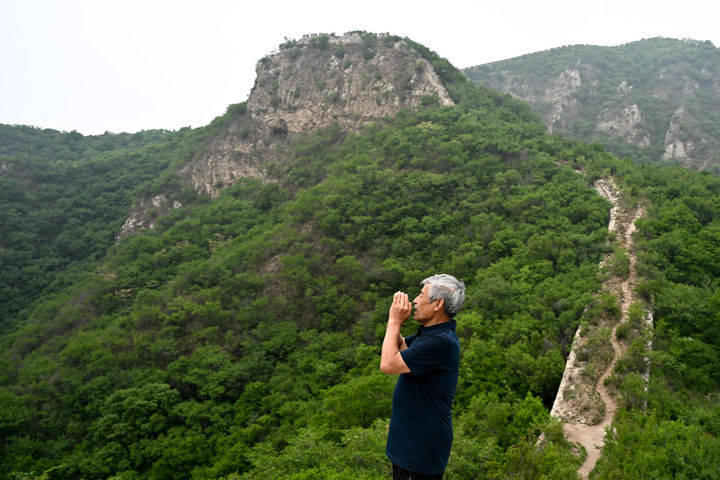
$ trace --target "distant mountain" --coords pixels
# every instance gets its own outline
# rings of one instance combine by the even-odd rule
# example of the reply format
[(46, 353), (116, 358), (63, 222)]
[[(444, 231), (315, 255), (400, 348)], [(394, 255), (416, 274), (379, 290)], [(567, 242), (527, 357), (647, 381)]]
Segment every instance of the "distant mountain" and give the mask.
[(720, 171), (720, 50), (710, 42), (653, 38), (614, 47), (605, 47), (585, 45), (568, 46), (465, 69), (464, 73), (476, 84), (488, 86), (527, 101), (544, 119), (550, 133), (560, 133), (587, 141), (601, 143), (618, 155), (626, 155), (647, 162), (678, 164), (695, 169)]

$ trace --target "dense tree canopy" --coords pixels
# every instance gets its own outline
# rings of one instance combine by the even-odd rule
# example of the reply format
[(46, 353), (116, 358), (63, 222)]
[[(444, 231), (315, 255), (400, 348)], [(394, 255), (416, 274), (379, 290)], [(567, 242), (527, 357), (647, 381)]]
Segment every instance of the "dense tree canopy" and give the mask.
[[(113, 241), (131, 200), (160, 185), (175, 185), (172, 174), (232, 111), (205, 129), (152, 136), (131, 151), (108, 150), (83, 159), (75, 178), (64, 160), (53, 167), (68, 178), (41, 182), (43, 148), (7, 154), (13, 168), (28, 172), (4, 177), (3, 204), (25, 209), (2, 224), (8, 235), (21, 235), (46, 249), (13, 264), (19, 278), (33, 279), (55, 259), (68, 271), (55, 277), (44, 277), (7, 294), (17, 304), (6, 310), (13, 328), (0, 335), (0, 475), (14, 479), (13, 472), (50, 478), (185, 479), (381, 479), (391, 473), (384, 451), (394, 378), (379, 372), (379, 354), (392, 292), (401, 289), (414, 293), (423, 277), (439, 272), (450, 272), (467, 283), (467, 304), (457, 318), (462, 353), (454, 416), (455, 439), (447, 478), (573, 478), (580, 461), (549, 414), (577, 325), (616, 305), (597, 295), (602, 276), (597, 263), (612, 246), (607, 240), (608, 204), (592, 189), (593, 180), (613, 174), (631, 197), (649, 200), (648, 218), (640, 223), (642, 292), (656, 310), (650, 390), (646, 394), (630, 357), (621, 389), (627, 400), (598, 469), (598, 478), (643, 478), (643, 471), (682, 473), (687, 478), (711, 478), (717, 462), (719, 423), (717, 356), (717, 223), (720, 183), (715, 177), (618, 161), (599, 147), (548, 136), (527, 107), (498, 93), (472, 88), (450, 64), (418, 46), (419, 51), (434, 64), (459, 106), (405, 111), (352, 135), (331, 127), (297, 139), (287, 161), (265, 165), (270, 181), (244, 178), (212, 200), (197, 198), (157, 219), (156, 228)], [(48, 215), (52, 207), (75, 224), (36, 219), (29, 227), (18, 221), (19, 215)], [(2, 255), (28, 256), (22, 237), (0, 249)], [(45, 205), (41, 195), (51, 195), (58, 208)], [(409, 321), (402, 333), (413, 334), (418, 324)], [(124, 192), (115, 204), (105, 197), (112, 192)], [(690, 438), (701, 438), (700, 448), (689, 448)], [(83, 235), (93, 225), (105, 234)], [(682, 462), (668, 454), (679, 450)]]

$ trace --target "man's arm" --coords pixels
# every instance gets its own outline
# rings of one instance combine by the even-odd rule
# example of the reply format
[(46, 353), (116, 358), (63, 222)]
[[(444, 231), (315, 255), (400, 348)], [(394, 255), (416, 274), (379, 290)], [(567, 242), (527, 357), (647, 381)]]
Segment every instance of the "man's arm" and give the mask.
[(390, 374), (408, 373), (410, 370), (405, 363), (400, 353), (401, 348), (403, 350), (407, 348), (404, 340), (400, 334), (400, 328), (410, 315), (411, 310), (411, 306), (407, 295), (401, 292), (396, 292), (390, 310), (385, 336), (382, 348), (380, 368), (383, 373)]

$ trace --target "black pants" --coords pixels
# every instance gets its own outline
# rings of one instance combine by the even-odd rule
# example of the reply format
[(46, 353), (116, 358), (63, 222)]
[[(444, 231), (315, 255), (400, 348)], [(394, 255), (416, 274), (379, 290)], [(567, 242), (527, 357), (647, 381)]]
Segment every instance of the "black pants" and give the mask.
[(404, 469), (400, 467), (393, 463), (393, 480), (443, 480), (443, 474), (437, 475), (431, 475), (411, 472)]

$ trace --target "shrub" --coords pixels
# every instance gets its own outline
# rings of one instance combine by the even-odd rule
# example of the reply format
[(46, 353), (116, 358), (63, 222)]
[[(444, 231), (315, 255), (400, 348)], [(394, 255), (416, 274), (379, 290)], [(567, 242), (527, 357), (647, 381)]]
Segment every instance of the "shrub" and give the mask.
[(633, 302), (630, 306), (628, 310), (628, 321), (631, 326), (635, 328), (641, 328), (643, 325), (643, 321), (645, 314), (645, 309), (642, 304), (638, 302)]
[(439, 105), (440, 101), (440, 99), (437, 95), (433, 94), (428, 94), (430, 95), (425, 95), (421, 97), (421, 105), (424, 106), (435, 106)]
[(629, 335), (630, 331), (630, 324), (627, 322), (625, 322), (621, 324), (616, 328), (616, 337), (619, 341), (620, 340), (626, 339)]
[(647, 392), (645, 386), (645, 380), (638, 373), (630, 372), (623, 380), (620, 385), (620, 390), (623, 406), (629, 410), (643, 408), (647, 400)]
[(623, 278), (627, 278), (630, 272), (630, 260), (624, 249), (618, 248), (615, 252), (612, 257), (610, 270), (613, 275)]
[(329, 46), (329, 35), (321, 35), (319, 36), (311, 38), (309, 43), (311, 47), (320, 49), (321, 50), (327, 50)]
[(284, 38), (285, 41), (279, 45), (279, 50), (283, 50), (297, 46), (298, 42), (294, 39), (290, 39), (287, 37)]
[(229, 105), (227, 108), (226, 114), (230, 116), (237, 116), (244, 115), (247, 111), (247, 103), (245, 102)]

